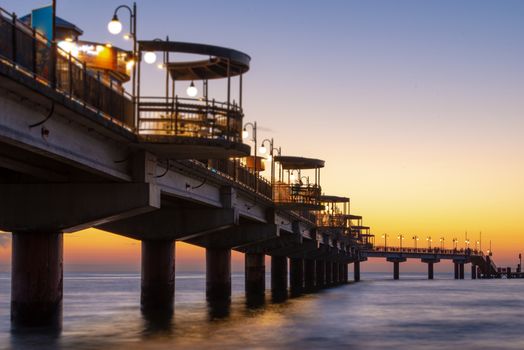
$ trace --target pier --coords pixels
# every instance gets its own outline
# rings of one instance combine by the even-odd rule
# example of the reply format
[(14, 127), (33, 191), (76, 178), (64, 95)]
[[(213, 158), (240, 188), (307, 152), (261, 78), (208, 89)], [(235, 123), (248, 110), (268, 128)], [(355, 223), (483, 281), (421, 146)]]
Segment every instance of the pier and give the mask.
[[(321, 173), (326, 164), (315, 155), (288, 154), (271, 139), (258, 140), (256, 121), (246, 122), (250, 114), (243, 107), (243, 78), (250, 70), (251, 56), (238, 50), (211, 45), (158, 39), (140, 40), (134, 32), (132, 52), (98, 43), (88, 43), (81, 47), (93, 54), (110, 50), (116, 68), (108, 71), (83, 58), (71, 48), (82, 33), (76, 26), (65, 25), (53, 41), (31, 27), (28, 19), (0, 9), (0, 199), (0, 230), (12, 233), (12, 268), (11, 319), (14, 326), (61, 326), (63, 290), (63, 235), (92, 227), (141, 242), (141, 286), (140, 307), (145, 317), (171, 317), (174, 311), (176, 242), (185, 242), (206, 249), (206, 297), (209, 302), (227, 306), (231, 298), (231, 255), (234, 250), (245, 254), (245, 295), (251, 302), (263, 299), (266, 291), (265, 272), (271, 272), (270, 291), (275, 301), (349, 283), (349, 264), (353, 264), (353, 281), (361, 281), (361, 264), (369, 258), (384, 258), (393, 264), (393, 279), (400, 279), (400, 265), (408, 259), (418, 259), (428, 266), (428, 279), (434, 279), (434, 265), (445, 259), (454, 261), (456, 279), (464, 279), (464, 265), (471, 264), (472, 278), (523, 277), (521, 271), (501, 270), (495, 265), (491, 255), (476, 250), (396, 248), (375, 246), (371, 227), (364, 225), (363, 216), (352, 211), (350, 196), (323, 193)], [(158, 84), (164, 92), (156, 96), (149, 96), (142, 85), (148, 77), (142, 66), (154, 61), (153, 57), (163, 57), (159, 65), (165, 76)], [(200, 56), (192, 61), (181, 61), (176, 58), (186, 55)], [(271, 175), (268, 180), (261, 174), (267, 166)], [(123, 87), (128, 81), (133, 85), (131, 93)], [(271, 266), (265, 266), (265, 256), (271, 256)], [(253, 141), (254, 147), (248, 146), (246, 139)], [(226, 96), (222, 102), (215, 96)], [(182, 97), (183, 89), (189, 97)]]

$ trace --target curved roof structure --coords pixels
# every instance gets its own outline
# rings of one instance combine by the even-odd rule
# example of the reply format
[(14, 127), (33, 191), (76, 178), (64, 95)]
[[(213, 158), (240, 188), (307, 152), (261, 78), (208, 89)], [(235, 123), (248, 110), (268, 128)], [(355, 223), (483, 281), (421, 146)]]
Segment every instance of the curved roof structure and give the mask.
[(320, 201), (322, 202), (339, 203), (348, 203), (350, 200), (350, 198), (348, 197), (332, 196), (324, 195), (320, 197)]
[(274, 159), (275, 161), (280, 163), (283, 169), (289, 170), (312, 169), (323, 168), (325, 165), (325, 161), (319, 159), (309, 158), (290, 156), (275, 156)]
[(208, 59), (182, 62), (168, 62), (167, 67), (173, 80), (201, 80), (216, 79), (236, 76), (248, 72), (251, 58), (248, 54), (232, 49), (211, 45), (181, 42), (153, 40), (151, 41), (138, 41), (139, 51), (158, 51), (176, 53), (201, 55), (209, 57)]

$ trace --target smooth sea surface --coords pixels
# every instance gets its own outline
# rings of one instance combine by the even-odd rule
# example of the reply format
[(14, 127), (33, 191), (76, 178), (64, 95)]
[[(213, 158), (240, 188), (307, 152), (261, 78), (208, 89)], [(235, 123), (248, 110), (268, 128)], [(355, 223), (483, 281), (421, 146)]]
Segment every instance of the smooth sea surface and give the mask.
[(363, 281), (337, 287), (276, 303), (272, 302), (268, 290), (265, 304), (256, 306), (247, 305), (243, 290), (243, 274), (233, 274), (233, 296), (230, 308), (217, 310), (205, 302), (205, 274), (177, 273), (175, 314), (172, 320), (164, 323), (150, 322), (142, 316), (139, 308), (140, 290), (140, 274), (66, 273), (64, 279), (63, 329), (58, 335), (41, 332), (11, 332), (9, 317), (10, 279), (8, 274), (0, 274), (0, 348), (5, 349), (226, 349), (234, 348), (245, 349), (438, 349), (524, 349), (524, 280), (453, 280), (451, 275), (436, 275), (433, 281), (426, 280), (423, 274), (401, 274), (401, 280), (393, 281), (390, 274), (368, 273), (363, 275)]

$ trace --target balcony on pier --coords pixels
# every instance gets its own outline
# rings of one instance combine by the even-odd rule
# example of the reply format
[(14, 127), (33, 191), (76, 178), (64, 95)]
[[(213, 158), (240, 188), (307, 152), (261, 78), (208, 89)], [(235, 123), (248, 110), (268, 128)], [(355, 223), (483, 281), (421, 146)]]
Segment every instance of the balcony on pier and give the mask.
[(301, 211), (299, 212), (318, 210), (322, 209), (320, 199), (321, 195), (320, 176), (320, 169), (324, 167), (325, 163), (323, 160), (308, 158), (288, 156), (275, 156), (274, 160), (279, 169), (279, 174), (273, 185), (273, 198), (277, 207), (290, 210)]
[[(155, 57), (159, 53), (164, 59), (158, 66), (166, 72), (165, 80), (161, 83), (165, 92), (160, 96), (146, 96), (141, 90), (141, 64), (138, 65), (137, 97), (137, 130), (140, 146), (162, 157), (178, 159), (190, 158), (195, 159), (224, 159), (249, 155), (250, 147), (242, 143), (242, 122), (244, 115), (242, 104), (242, 77), (249, 69), (250, 57), (242, 52), (217, 46), (180, 42), (155, 40), (151, 41), (139, 41), (139, 57)], [(232, 78), (238, 79), (238, 100), (232, 98)], [(189, 61), (180, 61), (180, 57), (186, 58), (187, 55), (204, 57)], [(214, 98), (210, 91), (226, 96), (224, 101)], [(188, 97), (178, 96), (178, 90), (187, 88)], [(225, 82), (225, 92), (222, 84), (211, 82), (218, 80)]]

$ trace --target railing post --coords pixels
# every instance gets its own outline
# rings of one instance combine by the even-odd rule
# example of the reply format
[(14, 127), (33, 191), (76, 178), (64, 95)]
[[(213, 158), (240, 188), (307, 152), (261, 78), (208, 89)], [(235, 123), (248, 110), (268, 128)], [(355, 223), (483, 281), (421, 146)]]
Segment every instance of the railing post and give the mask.
[(35, 28), (32, 28), (32, 68), (33, 78), (37, 77), (36, 76), (37, 62), (36, 64), (37, 58), (36, 51), (37, 47), (36, 42), (36, 32)]
[(17, 32), (16, 25), (16, 19), (17, 17), (15, 13), (13, 13), (12, 16), (12, 61), (16, 64), (17, 53), (17, 49), (16, 30)]
[(178, 135), (178, 97), (176, 94), (175, 99), (175, 126), (174, 131), (175, 129), (175, 136)]
[(86, 106), (87, 86), (87, 74), (86, 63), (84, 62), (82, 63), (82, 67), (83, 93), (82, 99), (84, 107), (85, 108)]
[(73, 86), (72, 67), (72, 57), (71, 52), (69, 52), (68, 57), (69, 61), (68, 61), (69, 79), (69, 94), (70, 100), (72, 97), (73, 90)]

